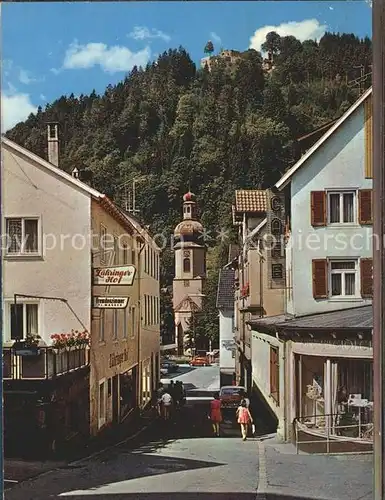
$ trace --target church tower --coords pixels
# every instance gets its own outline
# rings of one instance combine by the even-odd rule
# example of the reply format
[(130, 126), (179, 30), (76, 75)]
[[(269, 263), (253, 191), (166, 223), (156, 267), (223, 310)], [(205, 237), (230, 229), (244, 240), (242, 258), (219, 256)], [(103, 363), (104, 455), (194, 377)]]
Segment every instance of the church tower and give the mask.
[(175, 331), (178, 353), (183, 355), (186, 351), (185, 346), (185, 332), (191, 328), (191, 323), (194, 319), (194, 314), (198, 312), (202, 309), (202, 293), (206, 275), (206, 248), (203, 235), (204, 229), (197, 216), (197, 207), (195, 195), (189, 191), (183, 197), (183, 219), (176, 227), (174, 232), (175, 272), (175, 276), (173, 282), (173, 305), (175, 320)]

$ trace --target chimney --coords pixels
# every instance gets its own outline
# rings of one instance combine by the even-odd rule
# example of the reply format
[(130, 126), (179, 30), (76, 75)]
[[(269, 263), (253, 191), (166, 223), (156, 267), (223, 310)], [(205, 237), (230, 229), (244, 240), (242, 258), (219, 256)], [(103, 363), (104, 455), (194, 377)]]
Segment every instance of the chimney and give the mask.
[(59, 124), (56, 122), (50, 122), (47, 124), (48, 144), (48, 161), (52, 164), (57, 167), (59, 166), (59, 145), (58, 130)]

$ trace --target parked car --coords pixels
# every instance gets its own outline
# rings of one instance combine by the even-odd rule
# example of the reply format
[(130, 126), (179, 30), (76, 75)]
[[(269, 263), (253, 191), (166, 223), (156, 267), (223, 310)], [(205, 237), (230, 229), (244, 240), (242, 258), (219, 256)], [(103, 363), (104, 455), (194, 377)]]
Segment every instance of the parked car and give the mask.
[(168, 366), (162, 363), (160, 367), (160, 373), (163, 375), (167, 375), (169, 373), (168, 368)]
[(190, 362), (190, 366), (209, 366), (210, 364), (208, 358), (204, 356), (195, 356)]
[(179, 366), (177, 363), (167, 360), (169, 361), (164, 361), (161, 365), (160, 370), (161, 374), (164, 374), (175, 373), (179, 370)]
[(219, 396), (220, 394), (221, 407), (224, 409), (237, 409), (240, 404), (241, 400), (240, 392), (243, 391), (245, 392), (245, 388), (242, 386), (221, 386)]

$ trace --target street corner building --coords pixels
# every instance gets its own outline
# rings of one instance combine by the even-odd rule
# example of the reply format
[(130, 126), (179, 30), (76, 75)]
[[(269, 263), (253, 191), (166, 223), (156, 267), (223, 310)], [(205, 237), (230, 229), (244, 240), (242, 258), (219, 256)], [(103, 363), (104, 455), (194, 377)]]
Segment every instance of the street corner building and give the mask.
[(373, 445), (373, 421), (372, 272), (373, 237), (372, 182), (372, 92), (371, 87), (338, 119), (317, 131), (303, 143), (302, 156), (282, 177), (273, 188), (267, 190), (237, 191), (233, 214), (234, 224), (239, 227), (240, 253), (230, 264), (235, 271), (235, 336), (237, 343), (236, 370), (238, 382), (255, 391), (275, 421), (278, 433), (284, 440), (292, 439), (299, 449), (309, 452), (346, 452), (371, 450)]
[(233, 224), (238, 230), (239, 250), (237, 254), (233, 256), (227, 267), (234, 269), (234, 302), (235, 306), (234, 317), (234, 337), (237, 345), (236, 356), (236, 381), (250, 392), (255, 386), (253, 378), (252, 353), (252, 332), (248, 322), (253, 316), (262, 317), (283, 313), (284, 307), (285, 273), (285, 257), (283, 245), (283, 239), (286, 228), (285, 197), (271, 189), (260, 190), (236, 190), (235, 195), (235, 202), (232, 208)]
[(176, 227), (174, 231), (175, 276), (173, 282), (173, 305), (175, 321), (175, 334), (176, 350), (179, 355), (191, 354), (191, 349), (187, 344), (188, 340), (187, 332), (194, 329), (195, 316), (202, 311), (203, 288), (206, 278), (206, 249), (204, 229), (198, 218), (198, 208), (195, 195), (189, 191), (183, 197), (183, 219)]
[(147, 404), (159, 378), (159, 250), (146, 229), (131, 215), (126, 213), (106, 196), (90, 187), (81, 180), (81, 172), (75, 167), (71, 175), (59, 168), (59, 125), (51, 122), (48, 126), (48, 162), (2, 136), (2, 202), (5, 239), (3, 246), (3, 302), (4, 318), (3, 341), (4, 417), (5, 454), (32, 455), (56, 452), (100, 434), (105, 429), (117, 424)]

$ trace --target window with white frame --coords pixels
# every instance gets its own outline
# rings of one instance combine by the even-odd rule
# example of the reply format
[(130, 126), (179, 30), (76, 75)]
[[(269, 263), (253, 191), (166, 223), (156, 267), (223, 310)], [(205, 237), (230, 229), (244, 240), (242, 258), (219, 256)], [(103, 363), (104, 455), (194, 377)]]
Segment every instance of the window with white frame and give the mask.
[(126, 339), (128, 335), (126, 334), (128, 333), (127, 330), (128, 325), (127, 324), (127, 314), (128, 316), (127, 308), (123, 309), (122, 310), (122, 317), (123, 329), (122, 336), (125, 340)]
[(136, 266), (136, 253), (134, 248), (132, 248), (131, 251), (131, 261), (132, 265)]
[(106, 399), (106, 384), (107, 386), (105, 379), (99, 382), (98, 408), (98, 418), (99, 428), (103, 426), (105, 424), (106, 420), (106, 406), (107, 408)]
[(358, 296), (358, 260), (335, 260), (330, 262), (330, 295), (333, 297), (353, 297)]
[(133, 307), (131, 307), (131, 337), (134, 338), (136, 334), (136, 309), (133, 305)]
[(10, 340), (24, 339), (30, 335), (39, 335), (39, 303), (20, 303), (14, 304), (13, 302), (10, 306)]
[(111, 312), (113, 312), (113, 340), (116, 340), (118, 337), (118, 311), (119, 310), (115, 309)]
[(128, 248), (127, 244), (124, 244), (123, 247), (123, 264), (126, 265), (128, 264)]
[(106, 227), (101, 224), (100, 227), (100, 261), (102, 264), (106, 263), (106, 259), (107, 255), (106, 248), (107, 231)]
[(114, 265), (118, 265), (119, 263), (119, 248), (118, 239), (115, 235), (114, 237), (113, 244), (114, 245), (113, 250), (114, 250), (114, 254), (113, 261)]
[(6, 218), (6, 228), (7, 244), (6, 251), (7, 255), (17, 256), (30, 255), (39, 255), (41, 251), (39, 232), (40, 229), (39, 218), (35, 217), (22, 217), (18, 218)]
[(100, 311), (99, 322), (99, 340), (100, 342), (104, 342), (105, 338), (105, 312), (102, 308)]
[(328, 220), (329, 224), (349, 224), (356, 222), (356, 193), (353, 191), (328, 191)]

